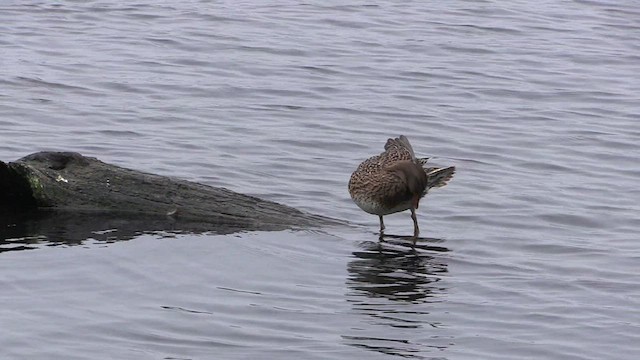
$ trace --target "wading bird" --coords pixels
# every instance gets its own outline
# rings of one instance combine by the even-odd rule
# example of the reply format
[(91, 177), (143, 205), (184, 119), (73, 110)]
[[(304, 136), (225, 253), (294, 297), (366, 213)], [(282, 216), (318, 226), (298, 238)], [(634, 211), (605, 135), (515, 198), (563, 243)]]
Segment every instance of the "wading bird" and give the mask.
[(399, 138), (388, 139), (384, 147), (385, 151), (362, 162), (351, 176), (348, 187), (351, 197), (358, 207), (368, 213), (378, 215), (380, 222), (380, 236), (383, 237), (385, 228), (382, 216), (410, 209), (414, 227), (414, 245), (419, 235), (419, 229), (415, 211), (418, 207), (420, 199), (426, 195), (431, 188), (445, 186), (455, 172), (455, 167), (453, 166), (443, 168), (426, 166), (428, 158), (417, 158), (407, 137), (402, 134)]

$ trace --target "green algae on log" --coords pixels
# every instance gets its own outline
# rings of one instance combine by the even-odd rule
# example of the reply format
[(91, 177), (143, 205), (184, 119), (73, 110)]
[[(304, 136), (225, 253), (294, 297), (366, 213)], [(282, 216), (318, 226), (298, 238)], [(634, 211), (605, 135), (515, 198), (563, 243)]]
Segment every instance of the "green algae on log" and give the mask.
[(89, 212), (117, 214), (121, 216), (169, 217), (173, 219), (199, 223), (202, 227), (211, 224), (212, 228), (218, 225), (231, 225), (235, 228), (250, 230), (274, 230), (317, 226), (336, 223), (330, 219), (302, 212), (291, 207), (224, 189), (137, 171), (105, 163), (97, 159), (72, 152), (39, 152), (6, 164), (0, 161), (0, 210), (7, 212), (32, 209), (85, 213)]

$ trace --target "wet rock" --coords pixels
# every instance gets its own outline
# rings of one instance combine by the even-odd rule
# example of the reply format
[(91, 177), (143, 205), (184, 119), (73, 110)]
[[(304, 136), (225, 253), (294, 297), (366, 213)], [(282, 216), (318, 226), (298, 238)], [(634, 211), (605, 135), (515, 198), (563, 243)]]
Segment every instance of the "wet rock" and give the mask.
[(118, 218), (147, 219), (170, 219), (178, 224), (198, 224), (198, 229), (224, 227), (232, 229), (259, 230), (273, 230), (317, 226), (332, 223), (331, 219), (302, 212), (288, 206), (231, 191), (227, 189), (137, 171), (105, 163), (97, 159), (72, 152), (38, 152), (7, 164), (0, 162), (0, 211), (10, 212), (36, 209), (51, 212), (78, 213), (117, 214)]

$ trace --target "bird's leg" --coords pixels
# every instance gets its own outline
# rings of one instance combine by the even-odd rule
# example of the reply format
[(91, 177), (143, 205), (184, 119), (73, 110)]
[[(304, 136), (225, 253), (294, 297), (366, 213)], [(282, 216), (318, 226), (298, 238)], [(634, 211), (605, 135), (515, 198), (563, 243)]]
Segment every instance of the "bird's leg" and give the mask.
[(413, 242), (415, 246), (415, 244), (419, 235), (419, 229), (417, 221), (416, 213), (415, 212), (415, 208), (411, 207), (411, 217), (413, 221), (414, 227), (414, 231)]
[(385, 227), (383, 219), (383, 216), (381, 215), (379, 215), (380, 225), (380, 235), (381, 237), (384, 233)]

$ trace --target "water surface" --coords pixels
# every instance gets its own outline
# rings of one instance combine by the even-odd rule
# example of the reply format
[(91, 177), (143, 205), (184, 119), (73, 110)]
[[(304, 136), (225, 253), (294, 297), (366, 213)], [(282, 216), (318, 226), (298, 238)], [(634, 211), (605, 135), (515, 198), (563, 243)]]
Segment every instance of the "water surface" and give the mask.
[[(0, 7), (0, 160), (11, 161), (40, 150), (73, 150), (122, 166), (228, 188), (351, 222), (351, 227), (229, 234), (134, 231), (120, 221), (62, 221), (53, 223), (5, 221), (0, 242), (0, 351), (5, 359), (267, 359), (635, 359), (640, 351), (640, 282), (636, 273), (640, 257), (637, 239), (639, 225), (640, 49), (637, 40), (640, 14), (634, 1), (575, 1), (484, 1), (349, 3), (158, 1), (152, 3), (50, 2), (7, 2)], [(377, 239), (377, 218), (361, 212), (349, 199), (345, 183), (359, 162), (381, 151), (387, 137), (409, 135), (416, 152), (442, 165), (457, 165), (458, 173), (447, 187), (432, 192), (417, 212), (424, 238), (414, 250), (404, 238)], [(409, 213), (385, 218), (389, 234), (408, 235), (412, 230)]]

